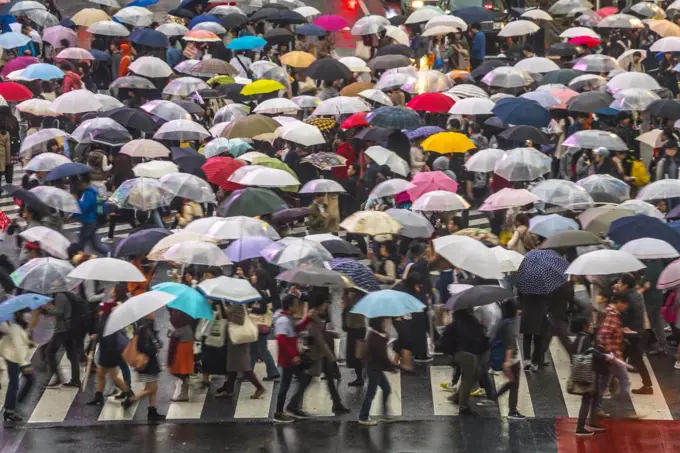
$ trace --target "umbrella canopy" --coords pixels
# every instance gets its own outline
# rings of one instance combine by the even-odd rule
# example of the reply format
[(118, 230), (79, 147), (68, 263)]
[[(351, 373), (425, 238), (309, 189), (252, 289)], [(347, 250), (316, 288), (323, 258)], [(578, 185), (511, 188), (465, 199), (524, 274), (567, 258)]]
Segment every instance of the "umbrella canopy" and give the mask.
[(518, 271), (525, 257), (521, 254), (512, 250), (509, 250), (501, 246), (496, 246), (491, 249), (495, 255), (499, 262), (501, 272), (514, 272)]
[(81, 211), (77, 200), (73, 196), (73, 195), (66, 191), (55, 187), (45, 186), (39, 186), (30, 190), (37, 198), (48, 206), (57, 210), (60, 211), (72, 213), (80, 213)]
[(482, 78), (481, 82), (491, 87), (508, 88), (515, 88), (527, 86), (533, 82), (533, 78), (528, 74), (530, 73), (511, 67), (499, 67), (491, 71)]
[(610, 79), (606, 86), (609, 91), (613, 93), (628, 88), (635, 88), (651, 90), (656, 90), (661, 88), (658, 82), (652, 77), (645, 73), (626, 72), (619, 74)]
[(421, 146), (424, 151), (431, 151), (439, 154), (458, 153), (462, 153), (476, 148), (475, 144), (464, 134), (455, 132), (441, 132), (430, 136), (421, 142)]
[(626, 200), (618, 206), (618, 207), (630, 210), (638, 214), (646, 215), (652, 217), (663, 219), (665, 218), (663, 213), (662, 213), (654, 206), (649, 203), (645, 202), (641, 200)]
[(435, 190), (436, 191), (429, 192), (416, 199), (411, 208), (416, 211), (435, 212), (444, 212), (467, 209), (471, 206), (462, 197), (455, 193), (452, 193), (447, 191)]
[(359, 99), (345, 96), (338, 96), (322, 101), (316, 108), (313, 113), (315, 116), (353, 114), (363, 112), (368, 112), (370, 108), (367, 103)]
[(107, 320), (103, 335), (105, 336), (110, 335), (136, 322), (145, 316), (167, 305), (176, 298), (175, 296), (162, 291), (150, 291), (131, 297), (123, 304), (113, 310)]
[(354, 283), (346, 276), (339, 272), (322, 268), (315, 268), (309, 267), (307, 268), (299, 268), (287, 270), (276, 276), (276, 279), (299, 285), (319, 287), (336, 288), (349, 288), (354, 286)]
[(74, 114), (87, 112), (96, 111), (102, 108), (102, 105), (91, 91), (81, 89), (79, 90), (75, 90), (62, 94), (53, 101), (50, 107), (52, 111), (60, 113)]
[(363, 297), (355, 304), (351, 310), (352, 313), (360, 314), (369, 318), (382, 317), (400, 317), (410, 313), (419, 312), (423, 311), (425, 305), (413, 296), (404, 292), (386, 289), (371, 293)]
[(288, 237), (276, 242), (261, 250), (261, 256), (268, 262), (287, 269), (292, 269), (303, 265), (316, 266), (323, 266), (324, 262), (329, 261), (334, 257), (320, 244), (316, 242), (301, 238)]
[(385, 165), (389, 167), (391, 171), (405, 177), (409, 174), (409, 164), (395, 153), (381, 146), (370, 146), (365, 152), (365, 155), (379, 165)]
[(610, 175), (592, 175), (578, 181), (577, 184), (584, 188), (592, 197), (595, 201), (602, 202), (612, 202), (619, 203), (630, 198), (630, 186), (623, 181)]
[(328, 267), (335, 271), (340, 272), (352, 279), (358, 289), (365, 292), (372, 292), (380, 290), (379, 282), (370, 268), (358, 262), (352, 258), (334, 258), (328, 263)]
[(200, 141), (210, 136), (210, 133), (200, 124), (190, 120), (182, 119), (170, 121), (162, 125), (154, 135), (153, 139), (160, 140), (191, 141), (193, 140)]
[(162, 239), (172, 234), (168, 230), (156, 228), (139, 231), (130, 235), (119, 242), (115, 249), (114, 254), (115, 257), (128, 257), (141, 255), (145, 255), (150, 252), (155, 245)]
[[(351, 28), (351, 34), (357, 36), (376, 34), (390, 24), (389, 20), (382, 16), (374, 15), (368, 15), (357, 20)], [(315, 21), (317, 25), (324, 26), (320, 24)]]
[(612, 151), (628, 151), (628, 145), (618, 136), (612, 132), (597, 130), (582, 130), (570, 135), (561, 145), (572, 148), (577, 148), (594, 149), (600, 147), (604, 147)]
[(634, 214), (632, 211), (610, 206), (602, 206), (589, 209), (579, 215), (579, 221), (581, 224), (583, 229), (598, 234), (605, 234), (609, 229), (612, 222), (623, 217), (628, 217)]
[(234, 262), (239, 262), (260, 257), (261, 250), (275, 242), (267, 237), (255, 236), (247, 237), (233, 241), (227, 248), (225, 252), (228, 259)]
[(147, 211), (161, 207), (170, 205), (173, 195), (164, 190), (157, 179), (140, 177), (128, 180), (122, 183), (110, 197), (110, 201), (122, 209), (139, 209)]
[(418, 128), (422, 125), (422, 121), (417, 113), (413, 110), (402, 107), (379, 107), (379, 108), (370, 112), (366, 117), (367, 122), (373, 126), (382, 127), (388, 129), (396, 129), (400, 130), (405, 129), (409, 130)]
[(329, 58), (325, 58), (323, 59), (317, 60), (311, 63), (304, 72), (309, 77), (316, 80), (330, 81), (334, 81), (343, 79), (348, 80), (352, 80), (352, 73), (347, 66), (337, 60)]
[(649, 90), (635, 88), (618, 90), (614, 95), (614, 100), (609, 107), (621, 111), (644, 111), (653, 102), (660, 99), (659, 95)]
[(572, 231), (579, 230), (579, 225), (575, 220), (564, 217), (557, 214), (552, 214), (548, 215), (536, 216), (530, 219), (530, 232), (546, 238), (549, 238), (558, 233), (566, 231)]
[(69, 259), (68, 249), (72, 243), (60, 233), (47, 227), (40, 226), (36, 226), (27, 229), (20, 233), (20, 236), (27, 241), (39, 244), (41, 250), (42, 250), (51, 256), (60, 259)]
[(117, 282), (145, 282), (146, 278), (139, 269), (130, 262), (119, 259), (106, 257), (104, 258), (97, 258), (88, 260), (84, 262), (71, 271), (68, 276), (75, 279), (104, 281)]
[(647, 267), (631, 254), (620, 250), (595, 250), (587, 253), (580, 256), (570, 264), (565, 273), (571, 275), (608, 275), (619, 274), (627, 272), (634, 272)]
[(369, 195), (369, 198), (373, 198), (390, 197), (417, 187), (412, 183), (403, 179), (394, 178), (382, 182), (376, 185)]
[(276, 187), (297, 186), (300, 184), (299, 180), (287, 172), (283, 170), (273, 168), (269, 168), (255, 165), (241, 167), (236, 169), (228, 179), (228, 181), (245, 186)]
[[(467, 98), (459, 101), (449, 110), (449, 114), (468, 115), (491, 115), (494, 107), (496, 103), (486, 98)], [(449, 93), (456, 95), (451, 90)]]
[(677, 287), (680, 282), (680, 260), (675, 260), (664, 269), (660, 275), (657, 281), (657, 289), (667, 289)]
[(32, 311), (40, 307), (53, 300), (52, 298), (43, 295), (26, 293), (4, 300), (0, 308), (0, 322), (11, 321), (14, 317), (14, 313), (27, 309)]
[(203, 319), (212, 320), (214, 316), (213, 310), (211, 305), (204, 295), (195, 289), (189, 286), (178, 283), (170, 282), (163, 282), (152, 287), (152, 290), (163, 292), (175, 297), (168, 305), (168, 308), (179, 310), (185, 313), (195, 319)]
[(337, 182), (332, 180), (322, 179), (315, 179), (317, 180), (312, 180), (304, 184), (298, 193), (344, 193), (347, 191)]
[(621, 218), (612, 222), (606, 235), (616, 243), (622, 245), (633, 240), (647, 237), (661, 240), (666, 242), (673, 246), (676, 250), (680, 250), (680, 234), (663, 221), (659, 219), (643, 215), (635, 215)]
[(493, 172), (509, 181), (531, 181), (540, 177), (550, 171), (552, 161), (551, 158), (533, 148), (518, 148), (508, 151), (497, 163)]
[(655, 238), (641, 238), (629, 242), (622, 246), (620, 250), (628, 253), (641, 260), (650, 259), (667, 259), (678, 258), (680, 255), (674, 247), (666, 242)]
[(493, 172), (496, 164), (505, 155), (505, 151), (497, 148), (490, 148), (477, 151), (465, 162), (464, 166), (469, 171), (485, 173)]
[(168, 157), (170, 154), (170, 150), (159, 142), (153, 140), (143, 139), (136, 139), (125, 144), (120, 150), (120, 154), (125, 154), (131, 156), (131, 157), (151, 159)]
[(532, 126), (521, 125), (519, 126), (512, 126), (498, 135), (508, 140), (525, 143), (530, 140), (534, 144), (549, 144), (549, 139), (542, 131)]
[(454, 235), (436, 238), (433, 242), (435, 252), (455, 266), (481, 277), (491, 279), (502, 278), (502, 274), (500, 270), (500, 264), (494, 253), (487, 247), (479, 241), (466, 236), (458, 236)]
[(337, 15), (322, 15), (313, 20), (313, 24), (321, 27), (328, 31), (339, 31), (350, 27), (346, 20), (342, 17)]
[(79, 282), (67, 275), (73, 270), (73, 266), (67, 261), (54, 258), (34, 258), (13, 272), (11, 276), (13, 283), (18, 287), (30, 292), (41, 294), (50, 294), (72, 290)]
[(566, 283), (567, 279), (565, 272), (570, 265), (563, 257), (553, 250), (531, 250), (526, 254), (522, 263), (519, 269), (516, 273), (510, 275), (510, 279), (521, 294), (536, 295), (549, 295)]
[(597, 235), (589, 231), (583, 231), (571, 230), (569, 231), (563, 231), (552, 235), (541, 244), (539, 248), (542, 249), (554, 249), (576, 247), (594, 245), (599, 245), (604, 243), (602, 239)]
[(221, 135), (226, 138), (232, 139), (237, 138), (268, 139), (275, 137), (276, 130), (281, 126), (277, 122), (270, 118), (262, 115), (254, 114), (236, 120), (230, 123), (223, 131)]
[(583, 93), (570, 99), (567, 104), (568, 110), (573, 112), (588, 113), (593, 113), (599, 110), (608, 108), (614, 99), (610, 94), (598, 92), (586, 92), (588, 93)]
[(540, 182), (529, 190), (544, 202), (567, 208), (587, 208), (593, 204), (593, 200), (586, 188), (567, 180), (551, 179)]
[(37, 172), (48, 172), (63, 164), (72, 162), (71, 160), (64, 156), (59, 154), (47, 152), (39, 155), (32, 158), (24, 168), (27, 170)]
[(402, 229), (402, 225), (387, 213), (378, 211), (358, 211), (348, 217), (340, 223), (340, 227), (351, 233), (372, 235), (370, 236), (385, 234), (397, 234)]
[(411, 181), (416, 187), (411, 189), (408, 192), (412, 200), (415, 200), (419, 198), (424, 194), (434, 191), (445, 191), (453, 193), (456, 193), (458, 187), (457, 183), (447, 176), (444, 172), (438, 171), (433, 171), (429, 172), (418, 172)]
[(196, 241), (191, 241), (175, 244), (162, 254), (163, 261), (168, 261), (186, 265), (222, 266), (231, 264), (224, 253), (219, 247), (212, 243)]
[(658, 200), (675, 198), (680, 196), (680, 180), (674, 179), (663, 179), (649, 184), (640, 190), (636, 198), (639, 200)]
[(410, 238), (430, 238), (434, 232), (434, 228), (431, 222), (426, 217), (419, 213), (413, 211), (402, 209), (391, 208), (386, 211), (385, 212), (395, 219), (399, 223), (404, 226), (399, 233), (401, 235)]
[(198, 286), (198, 290), (202, 292), (207, 298), (223, 301), (223, 302), (241, 304), (250, 303), (261, 299), (262, 297), (258, 291), (246, 280), (226, 277), (227, 276), (221, 276), (216, 278), (204, 280)]
[(493, 114), (502, 120), (504, 124), (513, 125), (524, 125), (533, 126), (539, 128), (547, 127), (551, 119), (549, 111), (535, 101), (521, 97), (519, 98), (510, 98), (500, 99), (495, 105), (492, 110)]
[(226, 217), (237, 215), (252, 216), (259, 216), (273, 213), (288, 206), (280, 197), (270, 190), (261, 188), (249, 188), (236, 190), (219, 206), (218, 211), (219, 215)]
[(485, 285), (480, 285), (466, 289), (451, 296), (446, 303), (446, 309), (453, 311), (472, 308), (514, 298), (514, 292), (499, 286)]
[(520, 207), (525, 205), (534, 203), (540, 199), (537, 196), (525, 189), (518, 189), (504, 188), (499, 191), (486, 198), (482, 207), (480, 210), (489, 211), (494, 210), (507, 209), (513, 207)]

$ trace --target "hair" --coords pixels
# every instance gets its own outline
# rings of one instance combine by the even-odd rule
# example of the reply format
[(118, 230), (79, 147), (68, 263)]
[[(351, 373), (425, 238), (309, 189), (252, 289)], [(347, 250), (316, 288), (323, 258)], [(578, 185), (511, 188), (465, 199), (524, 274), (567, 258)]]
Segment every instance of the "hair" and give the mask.
[(147, 222), (149, 218), (149, 213), (146, 211), (140, 211), (142, 210), (135, 212), (135, 219), (141, 224), (143, 224)]
[(514, 222), (517, 224), (528, 227), (530, 223), (529, 221), (529, 217), (527, 214), (523, 213), (518, 213), (515, 217)]
[(216, 266), (208, 266), (208, 267), (204, 269), (204, 274), (210, 274), (217, 277), (223, 275), (222, 269), (220, 267)]
[(451, 221), (455, 225), (460, 229), (461, 229), (463, 225), (462, 218), (459, 216), (455, 215), (451, 215), (449, 218), (450, 223)]
[(89, 184), (91, 181), (90, 176), (88, 173), (84, 173), (79, 176), (79, 182)]
[(509, 300), (501, 305), (502, 317), (505, 319), (511, 319), (516, 317), (518, 309), (517, 303), (513, 300)]
[(420, 242), (414, 242), (409, 248), (409, 255), (413, 258), (421, 255), (425, 252), (425, 248), (426, 248), (424, 244)]
[(609, 300), (611, 299), (613, 295), (613, 291), (609, 288), (604, 288), (600, 291), (599, 296), (605, 298)]
[(632, 56), (635, 57), (642, 57), (642, 56), (641, 52), (637, 51), (633, 52)]
[(127, 292), (128, 288), (126, 283), (117, 283), (114, 288), (114, 298), (116, 302), (123, 302), (127, 300), (128, 298)]
[(586, 328), (589, 324), (588, 318), (582, 316), (578, 316), (573, 318), (570, 324), (570, 329), (572, 333), (578, 334), (584, 332)]
[(523, 47), (523, 50), (527, 52), (532, 52), (533, 54), (533, 47), (530, 45), (528, 44)]
[(482, 129), (479, 123), (474, 122), (469, 124), (469, 127), (472, 132), (472, 133), (476, 134), (481, 133)]
[(620, 292), (614, 292), (612, 296), (609, 303), (613, 304), (620, 303), (624, 303), (628, 304), (629, 302), (628, 294)]
[(460, 129), (461, 127), (461, 121), (456, 118), (449, 120), (448, 124), (450, 128), (455, 129)]
[(49, 81), (43, 81), (40, 83), (41, 91), (44, 93), (49, 93), (54, 92), (54, 89), (52, 83)]
[(636, 284), (636, 282), (635, 278), (632, 274), (628, 273), (625, 273), (620, 276), (620, 282), (625, 285), (630, 289), (635, 288)]
[(294, 295), (290, 294), (286, 294), (281, 301), (281, 306), (283, 310), (290, 310), (293, 306), (296, 303), (297, 299)]
[(480, 30), (481, 28), (481, 24), (478, 22), (474, 22), (470, 25), (470, 29), (475, 29)]

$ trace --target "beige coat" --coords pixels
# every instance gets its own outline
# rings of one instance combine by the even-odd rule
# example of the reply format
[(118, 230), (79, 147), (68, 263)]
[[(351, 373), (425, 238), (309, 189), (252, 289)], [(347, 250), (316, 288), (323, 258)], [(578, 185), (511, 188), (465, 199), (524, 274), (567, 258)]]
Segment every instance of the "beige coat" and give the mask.
[(0, 172), (5, 172), (7, 166), (11, 161), (11, 142), (9, 133), (5, 132), (5, 134), (0, 134)]

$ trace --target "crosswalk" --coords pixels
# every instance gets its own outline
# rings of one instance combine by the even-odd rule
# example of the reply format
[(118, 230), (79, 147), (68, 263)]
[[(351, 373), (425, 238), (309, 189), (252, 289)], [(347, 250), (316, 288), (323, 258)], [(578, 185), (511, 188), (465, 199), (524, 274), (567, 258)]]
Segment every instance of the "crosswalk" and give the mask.
[[(275, 382), (262, 382), (267, 391), (260, 400), (249, 399), (255, 388), (248, 382), (237, 383), (234, 396), (229, 399), (216, 398), (215, 391), (222, 383), (222, 377), (213, 377), (210, 388), (201, 388), (199, 375), (191, 379), (190, 402), (171, 402), (176, 380), (165, 371), (160, 376), (157, 404), (159, 412), (167, 414), (169, 420), (187, 422), (223, 422), (227, 421), (268, 422), (274, 414), (279, 383)], [(31, 400), (18, 408), (25, 418), (27, 427), (56, 426), (85, 426), (96, 424), (145, 420), (148, 403), (143, 399), (125, 412), (119, 401), (110, 396), (102, 407), (85, 405), (94, 393), (95, 377), (90, 375), (85, 394), (73, 388), (44, 389), (44, 385), (52, 377), (43, 372), (37, 379), (39, 384)], [(446, 399), (453, 394), (442, 385), (450, 382), (453, 370), (444, 357), (437, 357), (432, 365), (418, 367), (417, 373), (387, 373), (392, 392), (388, 401), (389, 413), (406, 420), (437, 419), (458, 416), (458, 407)], [(566, 386), (570, 366), (568, 356), (562, 345), (554, 338), (548, 353), (550, 364), (536, 372), (522, 372), (519, 389), (519, 411), (528, 417), (544, 418), (577, 417), (581, 398), (567, 393)], [(604, 400), (605, 410), (613, 415), (634, 413), (648, 420), (678, 420), (678, 403), (672, 395), (675, 388), (661, 388), (659, 381), (678, 380), (670, 358), (647, 360), (654, 388), (654, 395), (633, 395), (614, 406), (609, 400)], [(305, 396), (303, 409), (318, 418), (355, 420), (362, 402), (363, 389), (346, 386), (354, 377), (354, 371), (341, 367), (342, 378), (338, 386), (343, 403), (352, 410), (351, 414), (335, 416), (332, 411), (332, 403), (325, 380), (314, 378)], [(487, 417), (505, 417), (508, 413), (507, 394), (495, 405), (476, 405), (480, 398), (471, 398), (474, 410)], [(369, 412), (374, 415), (380, 414), (382, 397), (379, 391)], [(64, 356), (59, 364), (62, 376), (68, 378), (70, 371), (69, 361)], [(8, 382), (2, 372), (0, 401), (4, 400)], [(502, 374), (495, 374), (492, 380), (498, 389), (506, 380)], [(254, 372), (261, 378), (265, 376), (265, 366), (258, 362)], [(140, 391), (143, 387), (133, 372), (133, 390)], [(640, 387), (639, 375), (631, 374), (632, 388)], [(269, 341), (269, 348), (275, 355), (276, 346), (274, 341)]]

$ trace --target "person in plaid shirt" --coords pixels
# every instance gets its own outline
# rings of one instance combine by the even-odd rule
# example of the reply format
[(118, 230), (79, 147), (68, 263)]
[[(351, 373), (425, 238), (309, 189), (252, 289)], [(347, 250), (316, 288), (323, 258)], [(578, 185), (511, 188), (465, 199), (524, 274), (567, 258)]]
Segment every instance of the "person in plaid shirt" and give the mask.
[[(627, 309), (629, 301), (627, 295), (622, 293), (615, 293), (607, 305), (604, 318), (598, 330), (596, 343), (601, 352), (605, 354), (611, 354), (616, 358), (622, 358), (622, 349), (624, 337), (624, 332), (621, 320), (621, 314)], [(630, 386), (630, 380), (626, 368), (621, 367), (611, 362), (608, 367), (609, 373), (600, 377), (598, 384), (599, 386), (599, 401), (597, 402), (598, 416), (607, 416), (602, 409), (602, 397), (612, 378), (618, 379), (620, 387), (619, 398), (628, 394)]]

